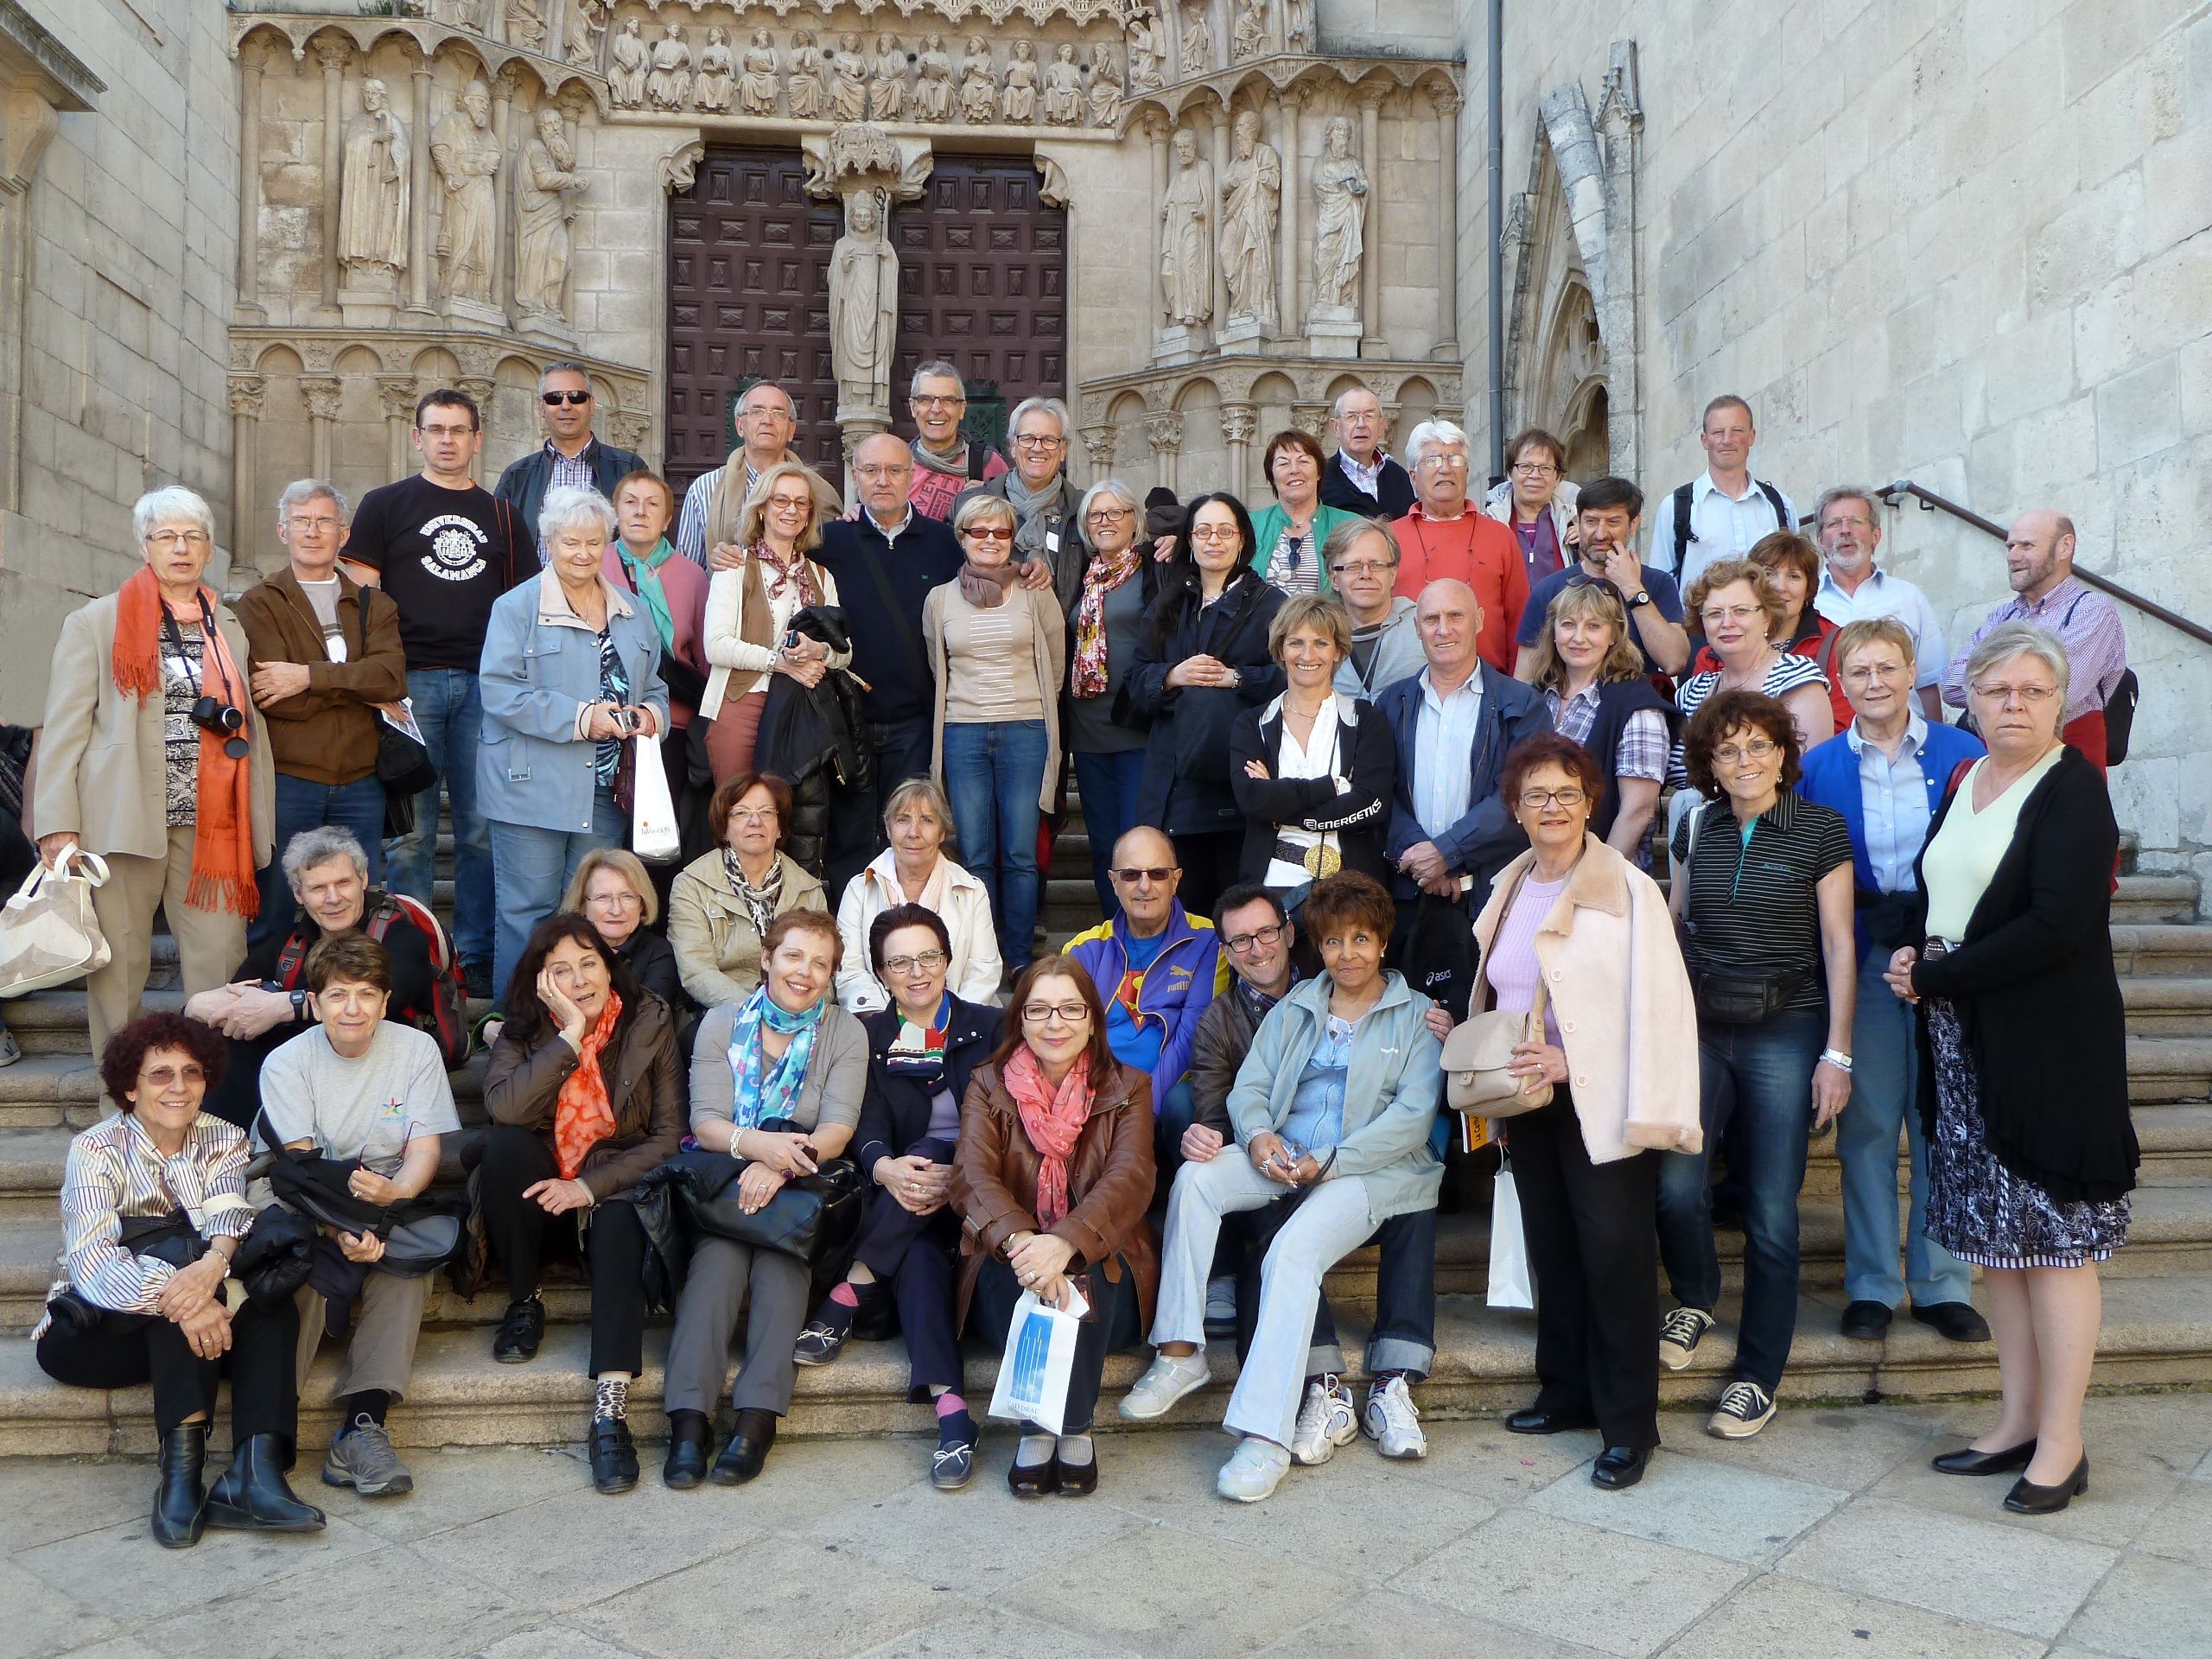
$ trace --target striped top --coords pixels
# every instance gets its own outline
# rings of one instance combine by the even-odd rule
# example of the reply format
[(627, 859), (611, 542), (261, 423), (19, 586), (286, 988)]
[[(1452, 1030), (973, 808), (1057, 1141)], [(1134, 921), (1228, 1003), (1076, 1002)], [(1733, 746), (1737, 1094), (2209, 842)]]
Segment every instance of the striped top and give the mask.
[(1816, 971), (1822, 951), (1816, 885), (1828, 873), (1853, 861), (1848, 830), (1841, 814), (1783, 788), (1772, 806), (1753, 821), (1746, 835), (1725, 796), (1686, 816), (1675, 834), (1670, 853), (1677, 873), (1688, 865), (1687, 918), (1697, 957), (1713, 971), (1802, 972), (1802, 982), (1784, 1004), (1784, 1011), (1823, 1009), (1826, 999)]
[[(1803, 685), (1819, 685), (1826, 696), (1828, 686), (1826, 676), (1815, 658), (1782, 651), (1769, 669), (1758, 689), (1764, 695), (1778, 700)], [(1719, 689), (1722, 671), (1712, 670), (1692, 675), (1679, 683), (1675, 699), (1681, 715), (1680, 729), (1686, 732), (1690, 719)], [(1683, 743), (1678, 737), (1670, 756), (1669, 781), (1678, 786), (1688, 785)]]
[[(166, 1263), (128, 1251), (119, 1243), (124, 1217), (168, 1216), (182, 1211), (205, 1238), (241, 1237), (250, 1230), (254, 1215), (246, 1198), (245, 1172), (251, 1157), (246, 1136), (237, 1127), (203, 1113), (194, 1121), (181, 1152), (166, 1160), (135, 1114), (126, 1112), (109, 1118), (74, 1137), (67, 1154), (60, 1199), (66, 1234), (48, 1300), (71, 1288), (96, 1306), (119, 1312), (149, 1313), (175, 1269)], [(33, 1337), (43, 1332), (48, 1320), (42, 1319)]]

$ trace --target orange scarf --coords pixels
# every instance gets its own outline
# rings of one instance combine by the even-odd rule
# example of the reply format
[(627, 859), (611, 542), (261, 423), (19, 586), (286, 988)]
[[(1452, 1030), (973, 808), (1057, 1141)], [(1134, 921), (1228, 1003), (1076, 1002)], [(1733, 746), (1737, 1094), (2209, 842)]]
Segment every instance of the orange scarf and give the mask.
[[(195, 835), (187, 904), (203, 910), (226, 909), (250, 920), (259, 907), (251, 833), (250, 761), (225, 753), (226, 737), (202, 730), (196, 772)], [(111, 658), (113, 681), (119, 693), (143, 700), (162, 694), (160, 643), (163, 597), (150, 568), (142, 568), (120, 588)], [(181, 620), (210, 624), (203, 627), (203, 686), (243, 710), (250, 707), (246, 684), (218, 628), (211, 624), (218, 597), (203, 585), (200, 607)]]
[(575, 1179), (592, 1147), (615, 1133), (616, 1122), (598, 1058), (613, 1033), (623, 1006), (620, 995), (610, 990), (606, 1006), (582, 1042), (577, 1066), (561, 1087), (556, 1099), (553, 1140), (556, 1160), (563, 1179)]
[(1066, 1216), (1071, 1204), (1067, 1160), (1074, 1149), (1089, 1114), (1091, 1101), (1087, 1052), (1067, 1073), (1056, 1089), (1049, 1083), (1032, 1051), (1025, 1045), (1016, 1049), (1002, 1068), (1002, 1080), (1016, 1104), (1020, 1124), (1039, 1157), (1035, 1217), (1042, 1229), (1050, 1230)]

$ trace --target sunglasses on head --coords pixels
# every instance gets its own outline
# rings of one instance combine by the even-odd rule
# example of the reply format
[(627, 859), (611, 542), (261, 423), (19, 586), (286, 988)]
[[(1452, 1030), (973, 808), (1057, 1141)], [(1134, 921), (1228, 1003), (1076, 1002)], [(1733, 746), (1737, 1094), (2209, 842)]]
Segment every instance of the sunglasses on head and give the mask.
[(541, 393), (541, 400), (546, 406), (554, 407), (565, 403), (572, 406), (582, 405), (591, 401), (594, 394), (589, 390), (570, 390), (567, 391), (548, 391)]

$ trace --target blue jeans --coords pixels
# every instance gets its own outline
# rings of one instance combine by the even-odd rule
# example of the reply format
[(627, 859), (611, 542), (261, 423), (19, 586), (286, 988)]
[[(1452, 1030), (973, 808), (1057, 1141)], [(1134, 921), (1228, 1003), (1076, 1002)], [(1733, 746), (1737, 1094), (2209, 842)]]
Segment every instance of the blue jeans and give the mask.
[(1141, 747), (1116, 753), (1073, 753), (1072, 764), (1089, 840), (1092, 876), (1104, 919), (1110, 921), (1120, 913), (1120, 904), (1109, 876), (1113, 849), (1121, 836), (1135, 826), (1146, 753)]
[[(1800, 1277), (1798, 1201), (1807, 1165), (1811, 1116), (1811, 1077), (1825, 1039), (1826, 1016), (1817, 1010), (1783, 1013), (1753, 1027), (1700, 1022), (1700, 1116), (1706, 1148), (1715, 1147), (1733, 1117), (1743, 1124), (1745, 1255), (1743, 1314), (1732, 1375), (1773, 1392), (1779, 1385), (1794, 1333)], [(1662, 1154), (1656, 1202), (1660, 1255), (1677, 1302), (1710, 1313), (1719, 1297), (1720, 1272), (1711, 1221), (1707, 1153)]]
[(297, 906), (283, 868), (284, 852), (295, 836), (325, 825), (348, 829), (360, 841), (368, 864), (367, 880), (372, 887), (381, 885), (385, 864), (383, 837), (385, 797), (383, 786), (373, 774), (344, 785), (330, 785), (279, 772), (275, 776), (275, 822), (270, 863), (259, 873), (260, 904), (257, 918), (248, 926), (247, 944), (250, 953), (288, 932)]
[[(1924, 1234), (1928, 1152), (1922, 1128), (1915, 1009), (1895, 996), (1883, 978), (1889, 953), (1871, 949), (1859, 969), (1853, 1026), (1852, 1091), (1849, 1105), (1836, 1122), (1845, 1225), (1846, 1289), (1847, 1298), (1897, 1307), (1909, 1287), (1914, 1306), (1969, 1302), (1971, 1268)], [(1910, 1153), (1910, 1215), (1903, 1277), (1899, 1274), (1897, 1157), (1900, 1122), (1909, 1136)]]
[[(407, 680), (413, 713), (451, 806), (455, 853), (454, 949), (463, 963), (486, 962), (493, 956), (494, 876), (487, 826), (477, 810), (477, 764), (482, 714), (477, 675), (463, 669), (410, 669)], [(440, 819), (440, 785), (434, 784), (416, 798), (416, 830), (387, 842), (385, 852), (392, 888), (428, 906), (433, 904), (435, 847)]]
[(1044, 721), (947, 724), (944, 730), (942, 773), (956, 826), (961, 863), (983, 884), (1000, 930), (1002, 958), (1010, 971), (1019, 972), (1034, 955), (1034, 927), (1039, 910), (1039, 885), (1036, 851), (1047, 744)]
[(592, 831), (588, 834), (543, 829), (497, 821), (489, 823), (491, 854), (498, 898), (496, 943), (493, 958), (495, 995), (504, 997), (509, 978), (536, 924), (558, 909), (563, 893), (586, 854), (596, 849), (623, 845), (629, 829), (628, 817), (617, 806), (612, 788), (601, 788), (594, 796)]

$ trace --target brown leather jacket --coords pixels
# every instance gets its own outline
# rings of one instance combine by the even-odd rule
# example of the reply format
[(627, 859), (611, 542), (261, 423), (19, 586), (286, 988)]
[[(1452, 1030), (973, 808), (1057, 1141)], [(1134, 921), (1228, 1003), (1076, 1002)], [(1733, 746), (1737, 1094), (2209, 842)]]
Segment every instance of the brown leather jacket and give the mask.
[[(1123, 1260), (1135, 1277), (1142, 1327), (1150, 1329), (1160, 1269), (1147, 1215), (1155, 1180), (1150, 1078), (1144, 1073), (1116, 1063), (1093, 1092), (1090, 1112), (1069, 1160), (1070, 1212), (1050, 1231), (1075, 1246), (1071, 1272), (1098, 1265), (1109, 1281), (1119, 1283)], [(984, 1065), (974, 1073), (964, 1101), (950, 1199), (963, 1220), (957, 1329), (964, 1327), (976, 1279), (988, 1256), (1004, 1257), (1009, 1236), (1039, 1230), (1034, 1211), (1040, 1157), (1020, 1124), (1018, 1109), (995, 1065)]]
[[(588, 1151), (579, 1177), (597, 1201), (625, 1196), (645, 1174), (676, 1154), (687, 1126), (681, 1065), (674, 1020), (665, 1003), (648, 992), (601, 1059), (601, 1069), (615, 1122), (615, 1132)], [(484, 1105), (493, 1122), (529, 1128), (550, 1140), (559, 1090), (577, 1066), (577, 1053), (555, 1032), (528, 1050), (503, 1033), (492, 1049), (483, 1088)]]

